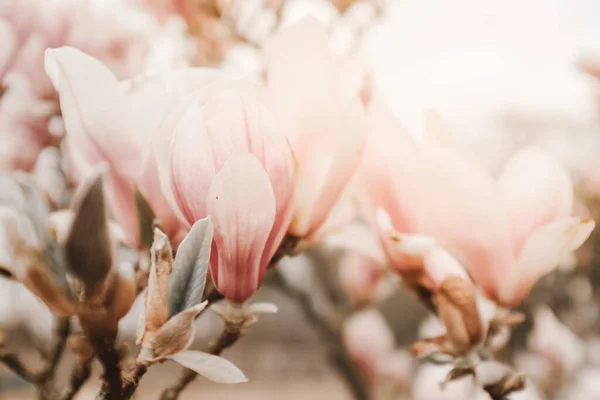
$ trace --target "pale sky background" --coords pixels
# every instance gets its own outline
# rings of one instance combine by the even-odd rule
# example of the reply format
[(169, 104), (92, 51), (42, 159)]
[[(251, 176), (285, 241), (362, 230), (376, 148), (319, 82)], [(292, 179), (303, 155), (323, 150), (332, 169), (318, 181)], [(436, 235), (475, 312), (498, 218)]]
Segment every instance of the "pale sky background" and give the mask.
[(504, 117), (508, 113), (537, 121), (558, 120), (556, 129), (573, 129), (572, 124), (585, 126), (596, 120), (593, 98), (595, 87), (592, 80), (577, 70), (575, 63), (581, 55), (596, 55), (600, 60), (600, 0), (397, 0), (392, 2), (383, 21), (366, 37), (365, 48), (378, 86), (394, 111), (409, 128), (419, 131), (421, 126), (421, 112), (424, 107), (435, 107), (443, 113), (453, 134), (483, 162), (495, 167), (503, 157), (501, 149), (511, 147), (506, 138), (516, 133), (507, 134)]

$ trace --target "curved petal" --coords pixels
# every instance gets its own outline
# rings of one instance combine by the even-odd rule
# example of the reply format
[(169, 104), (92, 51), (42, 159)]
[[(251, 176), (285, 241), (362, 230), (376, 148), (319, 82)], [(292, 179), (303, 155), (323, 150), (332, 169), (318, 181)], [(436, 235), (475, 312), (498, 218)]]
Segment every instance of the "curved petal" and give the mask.
[[(267, 84), (266, 99), (268, 107), (274, 114), (280, 123), (284, 124), (286, 135), (291, 138), (293, 144), (300, 134), (316, 124), (322, 123), (321, 119), (324, 113), (331, 109), (335, 104), (332, 94), (336, 92), (333, 68), (329, 54), (328, 44), (329, 40), (325, 28), (313, 18), (304, 18), (303, 20), (279, 32), (269, 39), (265, 45), (265, 52), (267, 71)], [(304, 155), (297, 154), (301, 159)]]
[[(355, 98), (347, 106), (343, 113), (338, 116), (339, 120), (335, 121), (336, 126), (329, 128), (336, 131), (329, 134), (335, 139), (328, 150), (332, 154), (326, 157), (331, 159), (326, 169), (305, 175), (303, 169), (307, 168), (306, 164), (300, 164), (299, 177), (309, 181), (300, 184), (293, 224), (293, 233), (299, 236), (306, 236), (311, 234), (323, 224), (332, 208), (340, 197), (346, 185), (352, 177), (363, 155), (367, 129), (363, 108), (359, 99)], [(304, 192), (308, 192), (309, 196), (313, 196), (313, 201), (305, 201)], [(306, 186), (310, 185), (319, 185), (312, 188)], [(312, 143), (313, 146), (318, 146), (318, 143)], [(320, 180), (315, 178), (320, 174)], [(312, 162), (306, 159), (307, 164)]]
[(46, 50), (45, 65), (46, 71), (60, 96), (61, 109), (70, 145), (78, 149), (91, 164), (101, 161), (127, 160), (136, 159), (139, 152), (130, 146), (125, 99), (113, 74), (99, 61), (73, 48), (64, 47)]
[(437, 238), (441, 246), (460, 261), (469, 271), (480, 287), (488, 293), (494, 293), (499, 282), (499, 276), (513, 263), (512, 248), (505, 211), (499, 202), (495, 183), (492, 178), (481, 169), (456, 153), (443, 148), (430, 148), (423, 151), (418, 163), (420, 180), (408, 195), (413, 203), (419, 205), (418, 221), (420, 233), (432, 235)]
[(173, 139), (169, 167), (172, 196), (167, 196), (167, 200), (173, 198), (173, 207), (179, 210), (186, 223), (190, 226), (197, 220), (207, 216), (205, 195), (209, 189), (216, 172), (209, 140), (207, 136), (205, 124), (205, 117), (201, 107), (195, 104), (187, 110), (181, 121)]
[(527, 241), (516, 265), (502, 282), (499, 299), (504, 304), (510, 306), (518, 305), (528, 294), (531, 289), (540, 278), (553, 270), (562, 259), (582, 245), (590, 235), (596, 225), (592, 219), (582, 219), (574, 217), (559, 220), (545, 225), (534, 232)]
[(269, 263), (279, 246), (288, 229), (293, 215), (295, 190), (294, 183), (294, 165), (289, 143), (285, 137), (274, 134), (271, 135), (267, 134), (264, 139), (264, 153), (265, 155), (264, 166), (269, 178), (276, 200), (276, 211), (275, 222), (272, 230), (267, 242), (261, 263)]
[(403, 233), (414, 233), (417, 227), (416, 212), (418, 204), (410, 203), (410, 198), (405, 196), (417, 182), (416, 167), (418, 148), (402, 124), (379, 102), (374, 101), (367, 111), (369, 133), (364, 156), (357, 173), (357, 179), (360, 183), (357, 195), (367, 207), (367, 212), (376, 227), (375, 212), (378, 208), (384, 209), (389, 215), (396, 230)]
[(253, 155), (245, 153), (232, 156), (223, 166), (220, 172), (216, 175), (208, 193), (207, 204), (208, 212), (214, 225), (214, 245), (211, 260), (211, 273), (217, 289), (229, 300), (242, 302), (248, 299), (258, 288), (262, 276), (267, 265), (261, 263), (263, 253), (275, 220), (276, 202), (268, 176), (263, 167)]
[(427, 275), (438, 288), (449, 276), (457, 276), (469, 282), (471, 281), (463, 266), (453, 257), (446, 251), (437, 245), (424, 256), (424, 267)]
[[(195, 131), (204, 129), (204, 122), (201, 109), (210, 99), (214, 99), (219, 93), (225, 90), (234, 88), (246, 92), (254, 91), (254, 86), (240, 80), (226, 78), (225, 74), (194, 74), (190, 77), (182, 72), (178, 78), (174, 79), (176, 84), (188, 88), (189, 92), (184, 89), (177, 90), (174, 96), (169, 101), (171, 108), (167, 110), (151, 138), (152, 143), (147, 149), (144, 168), (145, 174), (152, 176), (156, 172), (160, 185), (161, 190), (167, 201), (178, 215), (185, 221), (177, 206), (177, 202), (174, 196), (173, 187), (171, 165), (176, 138), (181, 134), (177, 133), (182, 129), (189, 130), (192, 139)], [(204, 148), (199, 148), (198, 151), (205, 152), (211, 152), (204, 130), (201, 137)], [(210, 155), (210, 165), (214, 164)]]
[(509, 160), (498, 182), (503, 200), (508, 210), (514, 246), (515, 254), (519, 254), (529, 236), (539, 227), (560, 218), (566, 218), (571, 214), (573, 199), (572, 183), (566, 171), (550, 156), (541, 150), (534, 148), (528, 148), (519, 151)]

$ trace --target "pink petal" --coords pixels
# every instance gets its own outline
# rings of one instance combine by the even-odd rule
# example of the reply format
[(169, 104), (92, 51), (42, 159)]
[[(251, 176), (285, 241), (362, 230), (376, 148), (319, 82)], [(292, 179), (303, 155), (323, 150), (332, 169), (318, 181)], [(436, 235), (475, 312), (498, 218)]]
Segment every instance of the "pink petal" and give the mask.
[(70, 145), (77, 148), (91, 164), (101, 161), (111, 162), (115, 160), (137, 160), (139, 151), (131, 147), (127, 129), (129, 125), (126, 112), (127, 106), (125, 99), (119, 88), (117, 80), (107, 68), (98, 61), (73, 48), (63, 47), (58, 49), (47, 50), (45, 61), (46, 71), (60, 95), (61, 109)]
[(499, 184), (503, 200), (508, 210), (510, 221), (515, 253), (518, 256), (528, 237), (539, 227), (554, 220), (567, 217), (571, 215), (573, 199), (572, 183), (566, 171), (552, 158), (540, 149), (528, 148), (517, 152), (508, 162), (499, 180)]
[(368, 119), (369, 135), (367, 141), (367, 148), (357, 174), (357, 179), (360, 184), (357, 195), (362, 199), (373, 222), (375, 222), (375, 210), (379, 208), (384, 209), (389, 215), (396, 230), (403, 233), (411, 233), (416, 231), (416, 216), (415, 208), (419, 205), (410, 203), (405, 195), (418, 183), (416, 176), (417, 148), (414, 142), (400, 122), (379, 102), (374, 102), (368, 109)]
[(340, 284), (347, 296), (354, 302), (359, 304), (363, 304), (372, 300), (376, 297), (377, 291), (385, 276), (386, 271), (384, 265), (358, 252), (351, 251), (346, 253), (340, 262), (339, 269), (339, 274)]
[[(174, 196), (171, 168), (172, 153), (175, 145), (175, 139), (182, 129), (189, 130), (190, 138), (193, 138), (195, 129), (205, 129), (201, 109), (208, 101), (218, 96), (222, 91), (234, 88), (246, 92), (253, 92), (253, 87), (238, 80), (229, 79), (223, 74), (215, 74), (203, 70), (192, 73), (178, 73), (173, 79), (177, 88), (182, 85), (182, 88), (175, 91), (168, 101), (170, 105), (152, 136), (152, 143), (148, 148), (145, 157), (145, 173), (152, 175), (156, 169), (162, 192), (171, 206), (178, 213), (177, 201)], [(211, 151), (207, 143), (200, 151)], [(206, 140), (204, 131), (202, 141)], [(192, 114), (196, 114), (195, 121)], [(153, 162), (157, 165), (152, 167)]]
[(354, 223), (328, 236), (325, 240), (325, 244), (335, 248), (347, 251), (353, 251), (382, 264), (386, 263), (385, 255), (377, 237), (375, 233), (368, 227), (362, 224)]
[(506, 278), (502, 280), (499, 300), (508, 306), (518, 305), (527, 295), (536, 282), (542, 277), (553, 270), (563, 259), (582, 245), (590, 235), (595, 226), (595, 221), (588, 219), (573, 218), (561, 219), (550, 223), (539, 228), (530, 236), (525, 245), (516, 265), (508, 273)]
[(265, 158), (264, 165), (270, 180), (276, 200), (276, 213), (274, 225), (266, 245), (261, 264), (269, 262), (278, 248), (284, 236), (288, 230), (292, 217), (294, 209), (294, 167), (292, 154), (287, 139), (283, 136), (274, 134), (270, 135), (265, 131), (264, 146)]
[(498, 283), (498, 278), (503, 271), (514, 262), (508, 225), (506, 219), (506, 212), (499, 202), (495, 182), (480, 168), (454, 152), (441, 148), (432, 148), (422, 152), (419, 167), (420, 184), (415, 186), (409, 195), (414, 203), (418, 205), (419, 211), (418, 218), (419, 232), (432, 235), (437, 238), (441, 246), (447, 250), (463, 264), (484, 291), (493, 293)]
[(203, 194), (207, 193), (216, 172), (210, 142), (207, 135), (204, 114), (198, 105), (193, 105), (187, 110), (180, 123), (172, 143), (169, 167), (163, 167), (170, 171), (171, 190), (174, 203), (173, 207), (177, 209), (183, 217), (185, 222), (191, 226), (194, 222), (207, 216), (206, 199)]
[(2, 41), (3, 43), (0, 49), (0, 78), (4, 77), (2, 73), (8, 65), (14, 55), (16, 49), (16, 45), (17, 39), (14, 31), (12, 25), (7, 21), (1, 18), (0, 19), (0, 37), (2, 37)]
[[(323, 124), (322, 117), (336, 104), (334, 94), (337, 89), (334, 84), (334, 71), (329, 54), (327, 32), (314, 18), (306, 18), (274, 35), (265, 45), (267, 72), (267, 105), (286, 130), (286, 134), (291, 138), (293, 145), (298, 135), (316, 126)], [(297, 157), (304, 158), (300, 153)]]
[(395, 347), (395, 340), (391, 330), (381, 312), (376, 309), (371, 308), (353, 314), (350, 318), (346, 319), (342, 328), (342, 337), (344, 345), (347, 349), (351, 357), (368, 380), (372, 381), (377, 378), (376, 374), (380, 363), (392, 353)]
[(216, 175), (208, 193), (207, 208), (215, 229), (213, 250), (215, 254), (211, 258), (211, 272), (217, 288), (228, 299), (241, 302), (247, 300), (258, 288), (267, 265), (261, 263), (266, 244), (275, 221), (276, 209), (276, 200), (267, 174), (254, 155), (245, 153), (232, 156), (223, 166), (220, 172)]
[[(362, 157), (367, 130), (364, 111), (359, 99), (355, 98), (347, 106), (343, 113), (338, 116), (332, 116), (334, 126), (329, 126), (329, 132), (321, 131), (321, 135), (330, 135), (328, 142), (318, 141), (311, 144), (313, 150), (321, 146), (321, 152), (313, 152), (312, 156), (299, 163), (296, 208), (291, 228), (291, 233), (301, 237), (310, 235), (324, 223), (329, 213), (341, 195), (345, 187), (352, 177)], [(305, 138), (307, 147), (309, 138)]]
[(436, 247), (429, 251), (424, 257), (424, 267), (428, 277), (429, 277), (436, 286), (441, 285), (445, 279), (451, 276), (457, 276), (462, 278), (467, 281), (471, 281), (463, 266), (453, 257), (446, 251), (437, 245)]

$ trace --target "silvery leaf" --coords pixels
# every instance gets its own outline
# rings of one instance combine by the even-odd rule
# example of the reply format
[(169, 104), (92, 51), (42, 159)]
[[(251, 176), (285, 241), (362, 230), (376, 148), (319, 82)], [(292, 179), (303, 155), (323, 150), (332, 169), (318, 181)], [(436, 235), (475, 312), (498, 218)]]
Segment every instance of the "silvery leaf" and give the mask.
[(11, 174), (6, 173), (2, 173), (0, 176), (0, 205), (9, 207), (18, 210), (22, 209), (25, 201), (23, 193), (21, 188), (19, 184)]
[(35, 185), (34, 181), (28, 176), (24, 174), (17, 174), (16, 177), (20, 185), (23, 195), (24, 202), (23, 207), (25, 212), (34, 224), (39, 237), (43, 240), (47, 240), (48, 233), (46, 224), (50, 213), (49, 208), (42, 193)]
[(185, 309), (192, 307), (201, 301), (205, 286), (212, 241), (213, 235), (213, 226), (209, 218), (205, 218), (196, 222), (191, 229), (178, 248), (171, 277), (170, 288), (170, 315), (172, 316)]
[(75, 214), (68, 236), (65, 248), (70, 271), (76, 276), (87, 286), (91, 286), (103, 281), (107, 275), (112, 265), (112, 253), (107, 214), (104, 198), (101, 171), (96, 171), (79, 189), (75, 196), (74, 206)]
[(198, 351), (183, 351), (169, 357), (183, 366), (201, 375), (214, 382), (228, 384), (248, 382), (248, 380), (242, 371), (231, 362), (221, 357)]

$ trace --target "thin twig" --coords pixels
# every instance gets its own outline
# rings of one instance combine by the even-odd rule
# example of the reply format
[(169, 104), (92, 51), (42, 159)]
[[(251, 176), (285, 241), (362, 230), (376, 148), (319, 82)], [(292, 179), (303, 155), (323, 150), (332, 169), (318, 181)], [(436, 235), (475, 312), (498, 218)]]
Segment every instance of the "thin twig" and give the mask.
[(91, 374), (91, 360), (82, 365), (77, 363), (71, 374), (69, 386), (64, 394), (62, 395), (61, 400), (72, 400), (83, 386), (89, 378)]
[(16, 355), (12, 354), (5, 354), (0, 356), (0, 361), (5, 364), (8, 368), (21, 378), (28, 382), (35, 383), (37, 378), (36, 374), (30, 371), (19, 359)]
[[(223, 331), (217, 340), (210, 344), (208, 351), (210, 354), (219, 355), (226, 349), (234, 344), (241, 336), (240, 328), (231, 326), (226, 323)], [(161, 395), (160, 400), (175, 400), (179, 397), (181, 393), (197, 376), (195, 372), (186, 368), (177, 382), (172, 386), (164, 390)]]
[(296, 301), (301, 308), (307, 320), (318, 332), (328, 347), (330, 361), (348, 385), (357, 400), (366, 400), (368, 397), (368, 389), (363, 378), (357, 370), (354, 364), (343, 346), (340, 329), (338, 325), (318, 312), (309, 294), (288, 284), (278, 271), (275, 269), (273, 276), (274, 281), (277, 285), (283, 294)]
[(68, 337), (71, 331), (70, 319), (66, 317), (64, 318), (59, 318), (56, 325), (55, 329), (54, 342), (51, 348), (48, 365), (46, 367), (37, 377), (38, 382), (46, 382), (53, 379), (57, 367), (64, 352)]

